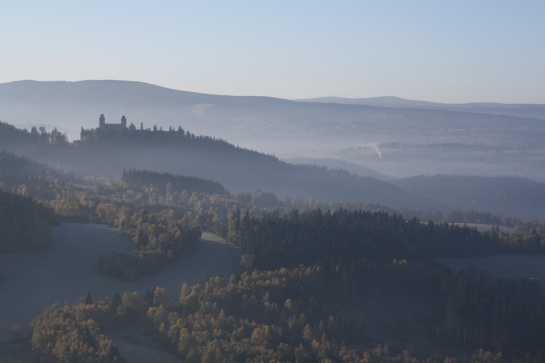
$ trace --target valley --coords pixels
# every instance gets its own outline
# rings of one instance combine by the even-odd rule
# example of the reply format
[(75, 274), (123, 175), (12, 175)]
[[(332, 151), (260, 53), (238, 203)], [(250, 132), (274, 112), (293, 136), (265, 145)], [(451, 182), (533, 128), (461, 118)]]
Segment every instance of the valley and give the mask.
[(0, 363), (266, 363), (545, 363), (545, 81), (545, 1), (325, 1), (223, 2), (177, 1), (150, 2), (52, 1), (1, 1), (0, 56)]
[(180, 125), (194, 133), (224, 140), (238, 146), (277, 156), (281, 159), (303, 158), (339, 160), (339, 167), (344, 162), (350, 162), (396, 178), (412, 177), (416, 175), (455, 174), (477, 176), (522, 176), (540, 182), (545, 182), (545, 150), (543, 144), (545, 129), (543, 105), (470, 104), (466, 105), (422, 105), (417, 102), (355, 102), (348, 104), (341, 99), (333, 99), (326, 102), (305, 102), (266, 97), (243, 97), (203, 94), (170, 89), (140, 82), (105, 81), (57, 82), (20, 81), (0, 85), (0, 120), (21, 127), (46, 125), (50, 129), (55, 126), (72, 140), (78, 140), (80, 128), (96, 128), (100, 112), (106, 116), (106, 122), (118, 122), (124, 114), (138, 129), (142, 122), (147, 127), (156, 126), (165, 130)]

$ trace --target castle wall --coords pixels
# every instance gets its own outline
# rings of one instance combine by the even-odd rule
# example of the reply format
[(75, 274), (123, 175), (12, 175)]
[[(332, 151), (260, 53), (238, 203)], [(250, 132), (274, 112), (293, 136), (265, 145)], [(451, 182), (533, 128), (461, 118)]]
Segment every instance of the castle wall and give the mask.
[(105, 118), (103, 114), (101, 114), (99, 120), (99, 128), (100, 130), (109, 131), (123, 131), (127, 129), (126, 124), (126, 120), (125, 116), (122, 116), (121, 123), (119, 124), (107, 123), (105, 122)]

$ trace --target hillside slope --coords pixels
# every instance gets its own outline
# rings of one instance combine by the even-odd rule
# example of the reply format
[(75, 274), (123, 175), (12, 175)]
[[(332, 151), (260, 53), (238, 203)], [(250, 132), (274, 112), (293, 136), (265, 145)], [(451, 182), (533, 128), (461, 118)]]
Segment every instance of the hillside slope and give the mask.
[[(101, 141), (94, 141), (65, 144), (44, 144), (17, 136), (20, 141), (0, 140), (0, 147), (7, 150), (43, 163), (69, 169), (83, 175), (92, 175), (119, 179), (123, 170), (135, 169), (165, 172), (214, 180), (225, 186), (231, 192), (259, 189), (273, 193), (282, 198), (287, 197), (302, 199), (314, 198), (321, 201), (332, 202), (359, 202), (376, 203), (395, 208), (434, 209), (438, 206), (421, 197), (416, 197), (389, 183), (368, 177), (364, 178), (339, 170), (332, 171), (324, 167), (288, 164), (272, 156), (237, 147), (224, 141), (176, 131), (149, 131), (129, 132), (113, 136)], [(6, 124), (0, 124), (0, 133), (26, 134), (24, 132)]]
[[(221, 184), (230, 192), (250, 191), (256, 189), (274, 193), (280, 198), (313, 199), (324, 202), (371, 203), (397, 209), (420, 211), (441, 211), (458, 210), (467, 212), (471, 210), (527, 220), (545, 218), (545, 184), (518, 177), (473, 177), (442, 174), (431, 177), (422, 176), (397, 180), (381, 180), (370, 177), (361, 177), (339, 169), (330, 169), (313, 165), (295, 165), (283, 162), (272, 156), (233, 146), (225, 141), (204, 137), (199, 137), (184, 131), (128, 131), (124, 134), (108, 136), (105, 140), (55, 144), (36, 142), (29, 134), (10, 125), (0, 123), (0, 147), (41, 162), (84, 175), (101, 178), (108, 177), (119, 179), (123, 170), (146, 170), (211, 180)], [(39, 175), (53, 174), (60, 175), (59, 172), (4, 153), (5, 175), (0, 171), (0, 185), (10, 186), (14, 177), (20, 179), (19, 184), (24, 182), (25, 175), (18, 176), (29, 164), (39, 171)], [(69, 180), (80, 183), (72, 176)], [(71, 175), (64, 172), (61, 176), (66, 177)], [(166, 184), (158, 187), (165, 188)]]
[(190, 285), (205, 282), (207, 277), (219, 275), (228, 276), (234, 272), (238, 258), (238, 249), (207, 236), (197, 247), (189, 251), (184, 258), (153, 276), (144, 278), (136, 282), (128, 282), (109, 278), (98, 274), (96, 267), (101, 253), (108, 253), (114, 250), (133, 250), (133, 245), (128, 239), (113, 228), (99, 225), (65, 223), (53, 228), (54, 244), (50, 249), (21, 254), (0, 255), (0, 273), (3, 277), (0, 290), (0, 341), (8, 340), (10, 328), (16, 324), (24, 328), (28, 327), (31, 320), (50, 304), (67, 302), (72, 303), (89, 292), (96, 302), (106, 297), (112, 298), (114, 292), (138, 291), (143, 295), (147, 289), (153, 290), (157, 286), (165, 287), (168, 292), (177, 295), (184, 281)]

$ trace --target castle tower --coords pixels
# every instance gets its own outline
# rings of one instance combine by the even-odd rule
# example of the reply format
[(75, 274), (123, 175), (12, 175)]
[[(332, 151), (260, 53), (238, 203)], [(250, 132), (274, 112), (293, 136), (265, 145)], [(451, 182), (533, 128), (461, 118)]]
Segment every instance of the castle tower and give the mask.
[(121, 125), (124, 130), (127, 126), (126, 127), (127, 122), (126, 117), (123, 115), (121, 119)]
[(102, 113), (99, 118), (99, 128), (104, 128), (105, 126), (105, 117)]

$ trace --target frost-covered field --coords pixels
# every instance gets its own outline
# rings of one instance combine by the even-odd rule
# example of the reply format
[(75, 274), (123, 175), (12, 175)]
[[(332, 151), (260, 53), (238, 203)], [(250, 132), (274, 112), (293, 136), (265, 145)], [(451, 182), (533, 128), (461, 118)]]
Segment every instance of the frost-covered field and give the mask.
[(121, 295), (124, 291), (139, 291), (143, 293), (158, 286), (166, 288), (169, 298), (176, 298), (184, 281), (190, 285), (204, 282), (207, 277), (220, 274), (225, 277), (234, 272), (239, 251), (216, 236), (204, 234), (200, 244), (176, 262), (155, 275), (132, 282), (113, 279), (100, 274), (96, 271), (99, 255), (116, 250), (129, 251), (133, 249), (132, 243), (115, 229), (101, 225), (65, 223), (53, 229), (55, 243), (50, 249), (28, 253), (0, 255), (0, 275), (3, 279), (0, 283), (0, 342), (9, 339), (11, 326), (19, 325), (26, 331), (32, 319), (42, 312), (44, 308), (54, 303), (73, 303), (89, 291), (96, 302), (106, 297), (111, 298), (116, 291)]

